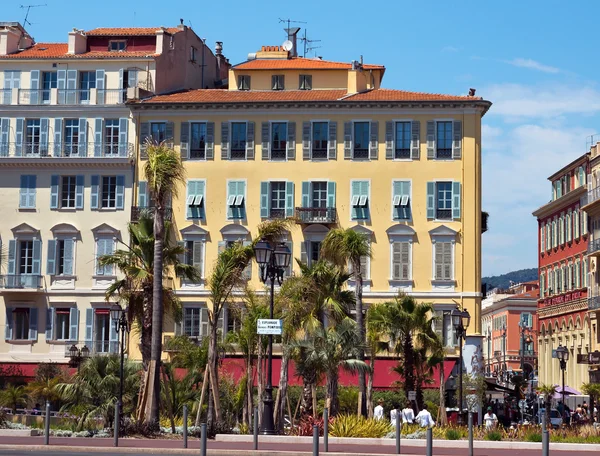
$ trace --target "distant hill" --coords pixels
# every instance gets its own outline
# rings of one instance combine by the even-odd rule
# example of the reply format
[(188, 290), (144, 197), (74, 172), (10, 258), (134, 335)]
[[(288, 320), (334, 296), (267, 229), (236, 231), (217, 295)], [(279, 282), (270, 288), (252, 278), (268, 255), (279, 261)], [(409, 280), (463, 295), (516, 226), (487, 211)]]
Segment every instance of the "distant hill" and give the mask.
[(497, 287), (499, 288), (506, 289), (510, 287), (512, 280), (513, 284), (531, 281), (538, 279), (538, 268), (531, 268), (511, 272), (497, 276), (483, 277), (482, 282), (487, 284), (487, 289), (489, 290)]

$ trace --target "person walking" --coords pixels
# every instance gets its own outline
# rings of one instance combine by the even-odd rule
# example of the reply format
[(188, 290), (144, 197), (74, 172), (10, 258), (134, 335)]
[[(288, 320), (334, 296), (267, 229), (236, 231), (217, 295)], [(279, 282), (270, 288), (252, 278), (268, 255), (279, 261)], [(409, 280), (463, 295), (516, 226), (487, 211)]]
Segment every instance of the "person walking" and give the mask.
[(422, 428), (431, 427), (435, 426), (435, 422), (434, 422), (430, 413), (427, 409), (426, 403), (425, 405), (424, 403), (423, 408), (420, 412), (419, 412), (415, 418), (415, 420), (419, 423)]
[(483, 419), (484, 419), (486, 430), (490, 430), (495, 429), (498, 423), (498, 419), (495, 413), (493, 412), (492, 407), (488, 407), (487, 409), (487, 413), (485, 414)]
[(392, 409), (390, 412), (390, 422), (393, 428), (395, 429), (397, 418), (398, 420), (398, 410), (396, 409)]
[(384, 409), (382, 404), (384, 403), (383, 399), (379, 399), (378, 401), (378, 405), (375, 407), (374, 412), (374, 419), (377, 420), (382, 420), (384, 417)]
[(402, 411), (402, 423), (405, 424), (411, 424), (413, 423), (415, 419), (414, 412), (411, 406), (410, 402), (407, 402), (404, 409)]

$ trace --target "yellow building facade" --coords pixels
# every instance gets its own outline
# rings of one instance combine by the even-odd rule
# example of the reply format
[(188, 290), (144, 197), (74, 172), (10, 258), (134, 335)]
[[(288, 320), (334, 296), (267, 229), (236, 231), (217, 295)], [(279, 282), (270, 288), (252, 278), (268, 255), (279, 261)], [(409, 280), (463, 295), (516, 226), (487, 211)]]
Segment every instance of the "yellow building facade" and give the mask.
[[(432, 302), (441, 319), (439, 330), (447, 347), (453, 351), (458, 344), (448, 313), (457, 306), (466, 308), (472, 316), (469, 334), (481, 334), (481, 119), (492, 104), (476, 96), (451, 96), (380, 89), (385, 67), (295, 57), (277, 47), (265, 48), (229, 71), (229, 90), (193, 90), (129, 102), (139, 141), (135, 203), (139, 206), (151, 206), (143, 173), (145, 139), (165, 140), (180, 152), (188, 176), (173, 202), (173, 224), (179, 238), (187, 247), (186, 261), (198, 267), (204, 280), (192, 284), (176, 278), (176, 288), (184, 306), (184, 318), (180, 326), (166, 328), (168, 338), (172, 331), (199, 338), (207, 334), (207, 310), (211, 305), (206, 282), (221, 248), (234, 241), (250, 242), (262, 220), (295, 216), (298, 222), (286, 239), (294, 257), (309, 263), (318, 259), (320, 243), (333, 227), (351, 228), (370, 236), (373, 258), (363, 264), (365, 305), (391, 299), (402, 291), (424, 302)], [(251, 287), (263, 291), (255, 263), (247, 273)], [(295, 262), (288, 274), (300, 273)], [(229, 317), (222, 317), (225, 331)]]

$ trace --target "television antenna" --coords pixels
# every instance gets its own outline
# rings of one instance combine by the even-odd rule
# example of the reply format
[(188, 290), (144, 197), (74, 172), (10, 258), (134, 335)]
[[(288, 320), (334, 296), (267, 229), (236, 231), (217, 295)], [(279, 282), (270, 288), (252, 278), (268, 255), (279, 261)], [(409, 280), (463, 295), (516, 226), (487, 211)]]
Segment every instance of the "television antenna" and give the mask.
[(304, 57), (306, 57), (307, 53), (319, 48), (323, 47), (321, 46), (311, 46), (311, 43), (321, 42), (321, 40), (312, 40), (307, 38), (307, 29), (305, 29), (304, 32), (304, 36), (300, 38), (303, 42), (304, 49), (303, 56)]
[(46, 5), (48, 4), (38, 4), (34, 5), (20, 5), (21, 10), (22, 9), (27, 9), (25, 17), (23, 22), (23, 26), (29, 25), (33, 25), (32, 23), (28, 21), (28, 18), (31, 8), (44, 7), (48, 6)]
[(287, 27), (288, 31), (291, 27), (291, 24), (307, 24), (307, 22), (301, 21), (297, 21), (289, 19), (290, 18), (286, 19), (279, 18), (279, 23), (287, 23)]

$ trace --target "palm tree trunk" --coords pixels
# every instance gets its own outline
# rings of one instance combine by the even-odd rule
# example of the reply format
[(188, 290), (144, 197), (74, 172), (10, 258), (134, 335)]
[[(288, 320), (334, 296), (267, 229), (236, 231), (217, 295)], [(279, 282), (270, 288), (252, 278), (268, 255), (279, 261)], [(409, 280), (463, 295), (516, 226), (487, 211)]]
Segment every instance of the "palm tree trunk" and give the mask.
[(316, 417), (317, 411), (317, 386), (316, 381), (311, 384), (312, 405), (312, 415)]
[(313, 412), (313, 404), (312, 389), (312, 385), (309, 379), (305, 378), (303, 380), (302, 400), (301, 409), (301, 415), (305, 415), (312, 416)]
[(338, 373), (337, 369), (328, 374), (327, 383), (327, 399), (329, 410), (329, 415), (333, 417), (336, 416), (339, 410), (338, 385)]
[(445, 403), (445, 387), (444, 364), (444, 360), (440, 364), (440, 397), (438, 413), (438, 424), (441, 426), (445, 426), (448, 424)]
[(246, 374), (247, 378), (246, 391), (246, 398), (245, 402), (246, 406), (246, 415), (243, 422), (249, 426), (252, 422), (253, 411), (254, 407), (253, 396), (253, 387), (254, 381), (253, 370), (253, 366), (252, 355), (248, 355), (246, 362)]
[(404, 384), (406, 392), (415, 390), (415, 378), (414, 353), (414, 349), (412, 341), (412, 337), (409, 335), (404, 336), (403, 346), (404, 368)]
[(149, 369), (151, 374), (150, 379), (150, 384), (149, 407), (150, 411), (148, 422), (152, 424), (158, 424), (160, 407), (160, 366), (162, 351), (163, 313), (163, 285), (162, 281), (163, 275), (164, 213), (164, 207), (157, 200), (157, 206), (154, 221), (154, 249), (153, 278), (152, 334), (151, 357)]
[(210, 332), (209, 351), (208, 355), (210, 367), (209, 377), (210, 385), (210, 390), (212, 391), (214, 404), (214, 418), (218, 423), (221, 419), (220, 400), (218, 385), (217, 345), (218, 343), (218, 313), (213, 308), (212, 318), (210, 322)]
[(275, 410), (275, 418), (276, 428), (283, 432), (286, 400), (287, 396), (288, 384), (289, 351), (284, 348), (283, 350), (281, 363), (279, 387), (278, 388), (278, 395), (279, 401), (278, 406)]
[(140, 350), (142, 357), (142, 364), (144, 371), (147, 371), (151, 357), (152, 332), (153, 306), (153, 283), (146, 282), (142, 288), (143, 296), (143, 315), (141, 331), (141, 343)]
[(373, 419), (373, 389), (375, 362), (375, 357), (374, 350), (371, 350), (370, 361), (371, 372), (369, 373), (367, 387), (367, 398), (366, 396), (367, 405), (368, 417)]
[[(354, 270), (356, 274), (355, 296), (356, 300), (356, 320), (358, 333), (360, 341), (364, 343), (365, 339), (365, 331), (363, 313), (363, 280), (360, 262), (360, 258), (357, 258), (353, 263)], [(363, 416), (367, 416), (366, 397), (366, 382), (365, 371), (358, 372), (359, 387), (358, 406), (359, 415)], [(357, 355), (357, 359), (364, 362), (364, 351), (359, 348)]]

